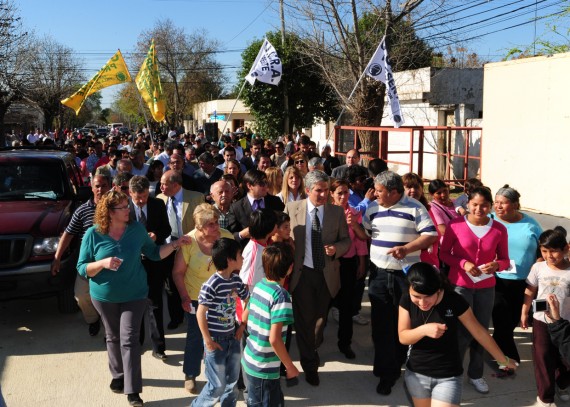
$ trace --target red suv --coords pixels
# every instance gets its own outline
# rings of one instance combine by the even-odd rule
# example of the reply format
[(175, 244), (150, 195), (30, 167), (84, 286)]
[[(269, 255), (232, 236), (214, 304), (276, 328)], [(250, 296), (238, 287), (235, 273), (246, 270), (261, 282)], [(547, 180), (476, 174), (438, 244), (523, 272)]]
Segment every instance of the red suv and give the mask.
[(74, 312), (77, 308), (73, 294), (79, 245), (77, 241), (68, 250), (62, 260), (60, 272), (55, 276), (51, 276), (50, 267), (60, 238), (76, 208), (90, 197), (91, 191), (89, 187), (83, 185), (82, 177), (72, 154), (55, 149), (41, 149), (36, 148), (10, 148), (0, 150), (0, 300), (51, 294), (58, 294), (58, 306), (61, 312)]

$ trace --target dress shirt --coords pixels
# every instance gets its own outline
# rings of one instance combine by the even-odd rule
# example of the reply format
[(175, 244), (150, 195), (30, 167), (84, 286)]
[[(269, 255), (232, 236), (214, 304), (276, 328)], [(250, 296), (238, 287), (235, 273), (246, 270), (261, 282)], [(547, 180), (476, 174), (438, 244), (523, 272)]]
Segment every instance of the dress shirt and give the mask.
[[(307, 209), (305, 227), (305, 255), (303, 265), (313, 269), (312, 246), (311, 240), (313, 213), (312, 213), (315, 207), (308, 198), (307, 201)], [(321, 227), (321, 232), (323, 229), (324, 205), (322, 205), (317, 207), (317, 212)]]

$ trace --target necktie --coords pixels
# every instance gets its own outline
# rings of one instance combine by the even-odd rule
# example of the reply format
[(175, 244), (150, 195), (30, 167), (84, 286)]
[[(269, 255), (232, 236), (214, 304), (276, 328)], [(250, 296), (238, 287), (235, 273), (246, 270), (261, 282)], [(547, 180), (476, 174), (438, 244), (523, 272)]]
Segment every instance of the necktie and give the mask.
[(311, 232), (311, 243), (313, 263), (313, 268), (317, 271), (322, 271), (324, 268), (325, 260), (324, 245), (322, 239), (322, 233), (320, 221), (318, 217), (318, 209), (314, 207), (313, 214)]
[(175, 198), (171, 197), (170, 199), (172, 204), (170, 210), (168, 213), (169, 222), (171, 227), (171, 236), (177, 238), (181, 237), (180, 236), (178, 224), (178, 219), (175, 202)]
[(142, 208), (140, 208), (140, 212), (139, 221), (142, 225), (146, 227), (147, 223), (147, 218)]
[(258, 209), (263, 209), (264, 205), (263, 204), (263, 199), (255, 199), (252, 206), (252, 210), (254, 211)]

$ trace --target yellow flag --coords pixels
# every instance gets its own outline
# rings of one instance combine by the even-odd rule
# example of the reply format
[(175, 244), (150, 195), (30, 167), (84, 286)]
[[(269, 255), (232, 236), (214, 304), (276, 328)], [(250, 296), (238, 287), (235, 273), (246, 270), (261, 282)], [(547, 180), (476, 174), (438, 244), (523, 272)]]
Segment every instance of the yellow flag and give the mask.
[(160, 122), (164, 120), (165, 116), (165, 101), (161, 85), (158, 69), (158, 65), (155, 52), (154, 41), (152, 39), (150, 48), (135, 80), (138, 89), (142, 97), (146, 103), (155, 121)]
[(78, 114), (87, 97), (96, 92), (106, 87), (117, 84), (128, 82), (132, 80), (127, 67), (120, 50), (118, 50), (116, 54), (108, 61), (88, 83), (83, 86), (74, 94), (68, 98), (61, 101), (61, 103), (73, 109)]

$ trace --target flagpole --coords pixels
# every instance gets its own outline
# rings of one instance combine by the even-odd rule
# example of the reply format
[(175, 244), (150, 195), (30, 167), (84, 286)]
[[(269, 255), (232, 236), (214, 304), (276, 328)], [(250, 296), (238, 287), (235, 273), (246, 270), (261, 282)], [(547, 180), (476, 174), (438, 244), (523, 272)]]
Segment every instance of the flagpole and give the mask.
[(335, 128), (339, 123), (341, 118), (345, 111), (348, 103), (351, 99), (355, 92), (359, 84), (364, 76), (366, 71), (367, 65), (363, 71), (353, 89), (347, 99), (335, 123), (335, 125), (329, 133), (325, 144), (328, 144), (329, 141)]
[(230, 120), (233, 112), (241, 94), (245, 86), (246, 80), (244, 80), (241, 88), (235, 101), (227, 120), (226, 121), (221, 133), (223, 135), (228, 123)]
[(147, 129), (149, 132), (152, 141), (157, 141), (153, 136), (153, 134), (149, 124), (148, 118), (145, 111), (143, 103), (142, 96), (136, 87), (136, 83), (133, 82), (135, 86), (136, 93), (138, 94), (139, 104), (139, 108), (142, 112), (145, 119)]

